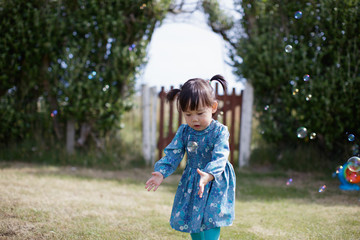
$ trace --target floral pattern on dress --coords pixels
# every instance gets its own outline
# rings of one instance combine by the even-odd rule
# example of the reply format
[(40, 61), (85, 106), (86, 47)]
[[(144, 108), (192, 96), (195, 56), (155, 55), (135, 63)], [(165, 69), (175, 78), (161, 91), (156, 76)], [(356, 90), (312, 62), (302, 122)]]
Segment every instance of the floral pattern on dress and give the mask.
[[(235, 174), (232, 164), (228, 161), (229, 151), (229, 133), (227, 127), (215, 120), (214, 119), (207, 128), (201, 131), (197, 131), (185, 124), (180, 126), (173, 140), (164, 150), (165, 156), (155, 164), (155, 171), (160, 172), (165, 178), (172, 174), (177, 168), (186, 153), (187, 155), (187, 163), (177, 189), (170, 220), (170, 226), (176, 230), (184, 232), (195, 233), (213, 228), (232, 225), (235, 215), (235, 189), (236, 181)], [(214, 176), (214, 179), (205, 186), (202, 199), (198, 195), (200, 175), (196, 172), (197, 168)], [(198, 143), (196, 151), (188, 151), (187, 146), (189, 141)]]

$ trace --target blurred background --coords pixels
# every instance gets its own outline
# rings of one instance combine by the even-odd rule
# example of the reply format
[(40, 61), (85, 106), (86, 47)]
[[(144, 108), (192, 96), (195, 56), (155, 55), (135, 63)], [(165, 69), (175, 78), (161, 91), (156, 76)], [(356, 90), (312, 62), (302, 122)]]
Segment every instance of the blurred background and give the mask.
[[(359, 13), (360, 1), (243, 1), (237, 0), (217, 1), (213, 0), (183, 1), (160, 0), (78, 1), (33, 1), (14, 0), (0, 2), (0, 129), (0, 161), (21, 161), (34, 163), (119, 169), (146, 166), (142, 152), (142, 140), (141, 85), (156, 86), (157, 92), (163, 85), (167, 90), (172, 85), (176, 87), (190, 78), (199, 77), (207, 79), (218, 73), (229, 79), (230, 89), (234, 87), (239, 94), (248, 83), (254, 90), (252, 118), (251, 153), (248, 167), (310, 171), (329, 170), (343, 164), (350, 156), (359, 156), (360, 116), (360, 62)], [(234, 124), (240, 125), (240, 120)]]

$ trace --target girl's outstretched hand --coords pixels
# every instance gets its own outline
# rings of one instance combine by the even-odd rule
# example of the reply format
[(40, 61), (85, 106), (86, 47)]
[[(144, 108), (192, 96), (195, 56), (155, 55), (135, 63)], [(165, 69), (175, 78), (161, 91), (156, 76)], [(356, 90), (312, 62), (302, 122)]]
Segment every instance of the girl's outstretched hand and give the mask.
[(159, 172), (153, 172), (152, 175), (153, 175), (146, 183), (146, 184), (145, 188), (149, 191), (153, 189), (155, 190), (153, 191), (156, 191), (162, 182), (164, 178), (163, 179), (163, 175)]
[(209, 182), (214, 179), (214, 176), (211, 174), (204, 172), (199, 169), (197, 169), (198, 174), (200, 175), (199, 188), (200, 188), (198, 192), (199, 197), (202, 198), (204, 190), (204, 188), (208, 182)]

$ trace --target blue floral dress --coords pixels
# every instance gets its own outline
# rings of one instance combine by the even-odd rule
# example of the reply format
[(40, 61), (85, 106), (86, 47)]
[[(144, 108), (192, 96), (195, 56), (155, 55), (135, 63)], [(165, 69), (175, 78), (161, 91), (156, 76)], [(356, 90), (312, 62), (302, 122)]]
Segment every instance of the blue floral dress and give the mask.
[[(166, 155), (155, 164), (155, 171), (160, 172), (165, 178), (174, 172), (183, 158), (185, 153), (187, 154), (187, 163), (185, 168), (176, 193), (170, 220), (170, 226), (176, 230), (184, 232), (195, 233), (213, 228), (232, 225), (233, 220), (235, 216), (234, 208), (235, 202), (235, 187), (236, 181), (234, 169), (228, 160), (229, 152), (229, 142), (228, 144), (229, 133), (226, 127), (214, 119), (207, 128), (201, 131), (197, 131), (185, 124), (181, 125), (171, 143), (166, 147), (164, 151)], [(201, 199), (198, 194), (200, 176), (197, 172), (197, 168), (214, 176), (214, 180), (210, 181), (205, 187), (203, 196)]]

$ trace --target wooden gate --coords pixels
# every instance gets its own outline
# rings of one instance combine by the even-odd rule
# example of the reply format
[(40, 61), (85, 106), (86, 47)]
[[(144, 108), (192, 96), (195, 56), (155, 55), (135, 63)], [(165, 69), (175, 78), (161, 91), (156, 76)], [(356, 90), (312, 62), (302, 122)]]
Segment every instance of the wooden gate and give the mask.
[[(230, 147), (230, 163), (235, 164), (235, 153), (239, 154), (239, 149), (241, 118), (241, 112), (243, 91), (238, 95), (233, 87), (232, 92), (229, 96), (225, 91), (222, 96), (219, 93), (219, 84), (216, 82), (215, 89), (216, 98), (219, 103), (218, 111), (215, 113), (214, 118), (225, 125), (229, 127), (230, 137), (229, 141)], [(164, 148), (169, 144), (175, 135), (177, 129), (184, 121), (181, 111), (178, 111), (174, 102), (168, 103), (166, 101), (166, 93), (163, 86), (158, 96), (160, 100), (159, 135), (157, 144), (158, 152), (158, 160), (162, 157)], [(174, 89), (172, 85), (170, 89)]]

